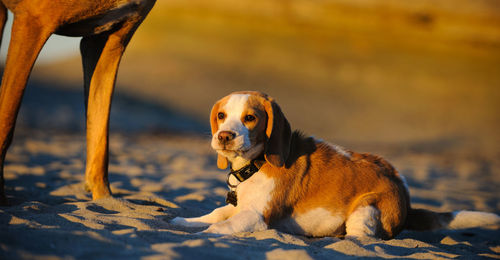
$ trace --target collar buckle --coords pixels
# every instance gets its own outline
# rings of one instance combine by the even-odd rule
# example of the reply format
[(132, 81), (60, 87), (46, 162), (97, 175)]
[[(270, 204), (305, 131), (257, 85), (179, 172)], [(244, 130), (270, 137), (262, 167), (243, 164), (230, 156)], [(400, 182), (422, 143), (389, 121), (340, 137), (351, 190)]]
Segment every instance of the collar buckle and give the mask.
[(255, 173), (259, 171), (259, 167), (256, 166), (254, 160), (252, 160), (249, 164), (245, 166), (238, 170), (231, 170), (229, 174), (234, 176), (239, 180), (237, 181), (243, 182), (249, 178)]

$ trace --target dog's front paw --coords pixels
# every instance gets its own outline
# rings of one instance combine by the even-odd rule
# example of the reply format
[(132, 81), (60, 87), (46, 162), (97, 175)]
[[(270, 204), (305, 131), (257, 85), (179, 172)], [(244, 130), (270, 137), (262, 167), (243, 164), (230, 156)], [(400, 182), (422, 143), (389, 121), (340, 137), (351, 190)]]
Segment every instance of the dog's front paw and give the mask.
[(207, 223), (200, 222), (194, 219), (197, 219), (195, 218), (190, 218), (176, 217), (170, 221), (170, 224), (177, 226), (188, 227), (206, 227), (210, 225)]
[(201, 233), (213, 235), (218, 236), (229, 235), (235, 233), (227, 223), (223, 223), (225, 224), (216, 224), (210, 225), (210, 227), (203, 231)]

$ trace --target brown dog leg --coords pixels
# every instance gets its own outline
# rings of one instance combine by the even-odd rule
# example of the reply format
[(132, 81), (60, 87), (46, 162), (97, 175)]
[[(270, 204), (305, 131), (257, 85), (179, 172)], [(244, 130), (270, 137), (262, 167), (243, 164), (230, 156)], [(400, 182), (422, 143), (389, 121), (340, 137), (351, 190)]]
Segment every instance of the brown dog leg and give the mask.
[[(87, 130), (87, 162), (85, 178), (85, 188), (88, 192), (92, 192), (94, 196), (103, 197), (110, 195), (109, 184), (107, 176), (108, 148), (108, 140), (107, 129), (108, 119), (105, 123), (105, 143), (92, 143), (92, 137), (94, 136), (89, 135), (90, 130)], [(104, 33), (103, 34), (86, 37), (83, 37), (81, 41), (80, 46), (84, 76), (84, 85), (85, 105), (87, 117), (87, 128), (93, 127), (92, 126), (90, 121), (93, 116), (88, 116), (89, 91), (91, 86), (91, 81), (98, 62), (108, 38), (110, 34)], [(105, 151), (98, 154), (94, 152), (96, 148), (92, 147), (91, 144), (95, 146), (97, 145), (104, 146)], [(92, 88), (95, 88), (99, 82), (96, 82)], [(113, 88), (114, 84), (110, 87)]]
[[(34, 63), (41, 49), (46, 41), (53, 31), (50, 25), (42, 25), (34, 18), (21, 14), (15, 17), (12, 28), (12, 34), (5, 68), (0, 91), (0, 144), (1, 148), (0, 153), (0, 182), (1, 186), (0, 195), (0, 202), (6, 203), (4, 191), (3, 164), (6, 152), (12, 140), (16, 120), (21, 101), (27, 81)], [(5, 16), (5, 7), (2, 12)]]
[[(83, 38), (80, 46), (82, 55), (82, 61), (84, 68), (85, 90), (87, 113), (87, 158), (85, 178), (85, 182), (86, 188), (92, 192), (93, 199), (103, 198), (111, 195), (108, 179), (108, 139), (109, 117), (111, 105), (111, 100), (114, 88), (118, 66), (124, 51), (130, 39), (146, 15), (132, 18), (125, 22), (121, 28), (111, 33), (107, 33)], [(150, 8), (143, 11), (149, 12)]]

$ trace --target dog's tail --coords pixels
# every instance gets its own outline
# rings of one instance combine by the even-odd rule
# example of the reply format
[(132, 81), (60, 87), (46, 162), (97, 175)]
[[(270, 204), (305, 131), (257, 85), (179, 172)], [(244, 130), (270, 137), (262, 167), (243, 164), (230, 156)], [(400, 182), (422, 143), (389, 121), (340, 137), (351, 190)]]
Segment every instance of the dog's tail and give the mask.
[(464, 229), (478, 227), (496, 226), (500, 225), (500, 218), (497, 214), (477, 211), (457, 211), (453, 212), (439, 213), (423, 209), (410, 209), (406, 223), (406, 229), (423, 231), (424, 230), (432, 230), (444, 228), (449, 229)]

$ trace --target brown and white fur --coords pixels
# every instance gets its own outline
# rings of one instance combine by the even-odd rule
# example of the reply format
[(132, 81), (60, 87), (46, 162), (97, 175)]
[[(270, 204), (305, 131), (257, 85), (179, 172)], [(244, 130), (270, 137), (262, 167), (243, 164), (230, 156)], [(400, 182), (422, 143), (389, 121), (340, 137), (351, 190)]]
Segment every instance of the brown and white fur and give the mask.
[[(233, 170), (246, 166), (253, 159), (264, 157), (265, 163), (253, 176), (238, 185), (236, 190), (238, 202), (236, 207), (230, 204), (216, 209), (209, 214), (194, 218), (177, 217), (170, 222), (176, 225), (195, 227), (209, 227), (203, 232), (217, 234), (229, 234), (245, 231), (249, 232), (264, 230), (270, 227), (289, 233), (314, 237), (333, 236), (392, 238), (405, 228), (420, 229), (429, 229), (448, 226), (458, 228), (467, 226), (469, 220), (477, 219), (472, 225), (498, 223), (499, 216), (489, 213), (464, 211), (453, 213), (436, 213), (424, 210), (415, 210), (410, 207), (409, 193), (403, 177), (385, 160), (375, 155), (355, 153), (310, 137), (305, 137), (298, 132), (292, 132), (289, 124), (276, 101), (262, 92), (234, 92), (220, 100), (212, 108), (210, 119), (213, 137), (211, 144), (218, 154), (217, 166), (223, 170), (230, 164)], [(238, 182), (234, 177), (230, 182)]]

